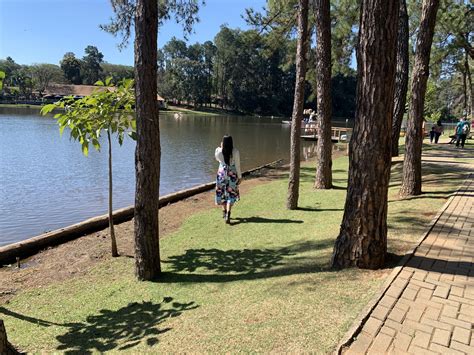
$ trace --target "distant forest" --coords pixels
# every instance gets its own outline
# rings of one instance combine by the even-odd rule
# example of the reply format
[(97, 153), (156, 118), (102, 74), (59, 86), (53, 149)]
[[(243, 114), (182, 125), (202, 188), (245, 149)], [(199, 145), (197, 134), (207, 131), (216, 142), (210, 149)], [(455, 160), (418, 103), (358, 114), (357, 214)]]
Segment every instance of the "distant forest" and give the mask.
[[(222, 26), (213, 41), (192, 44), (173, 38), (158, 51), (158, 93), (170, 103), (190, 105), (196, 108), (210, 106), (249, 114), (268, 115), (288, 115), (292, 112), (295, 78), (296, 18), (294, 9), (282, 7), (281, 2), (270, 3), (263, 13), (247, 10), (245, 17), (252, 29), (246, 31)], [(472, 24), (466, 24), (461, 15), (468, 5), (449, 0), (445, 0), (438, 16), (430, 63), (430, 71), (425, 106), (425, 118), (432, 121), (439, 119), (450, 120), (468, 111), (468, 105), (472, 105), (472, 61), (466, 48), (470, 41)], [(35, 93), (41, 95), (49, 83), (91, 84), (110, 76), (115, 83), (124, 78), (133, 78), (133, 67), (107, 63), (98, 48), (90, 45), (85, 48), (84, 54), (81, 59), (71, 52), (66, 53), (58, 65), (51, 64), (19, 65), (10, 57), (0, 61), (0, 70), (6, 73), (3, 93), (25, 98), (31, 97)], [(359, 13), (358, 2), (351, 0), (332, 0), (331, 4), (332, 28), (332, 101), (334, 117), (354, 118), (357, 75), (355, 68)], [(315, 87), (315, 35), (311, 32), (311, 49), (309, 53), (305, 95), (305, 108), (316, 108)], [(408, 0), (408, 9), (410, 20), (410, 53), (414, 52), (420, 8), (415, 0)], [(410, 54), (410, 69), (413, 64)]]

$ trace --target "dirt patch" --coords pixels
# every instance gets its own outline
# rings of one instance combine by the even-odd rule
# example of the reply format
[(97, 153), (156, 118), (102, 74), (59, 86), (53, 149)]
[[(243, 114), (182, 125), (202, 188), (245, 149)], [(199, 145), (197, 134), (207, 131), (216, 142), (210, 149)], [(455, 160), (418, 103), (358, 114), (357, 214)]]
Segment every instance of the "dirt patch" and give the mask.
[[(13, 265), (0, 268), (0, 304), (8, 301), (18, 292), (47, 285), (85, 274), (93, 267), (100, 262), (111, 258), (110, 251), (110, 241), (108, 229), (104, 229), (84, 236), (64, 244), (44, 250), (28, 259), (22, 260), (20, 269)], [(208, 191), (167, 206), (160, 208), (160, 238), (164, 238), (179, 228), (187, 217), (198, 212), (214, 208), (214, 191)], [(134, 232), (133, 220), (115, 225), (115, 230), (120, 257), (134, 257)], [(241, 185), (241, 191), (243, 195), (257, 185), (267, 183), (287, 173), (287, 166), (271, 168), (266, 168), (251, 174)]]

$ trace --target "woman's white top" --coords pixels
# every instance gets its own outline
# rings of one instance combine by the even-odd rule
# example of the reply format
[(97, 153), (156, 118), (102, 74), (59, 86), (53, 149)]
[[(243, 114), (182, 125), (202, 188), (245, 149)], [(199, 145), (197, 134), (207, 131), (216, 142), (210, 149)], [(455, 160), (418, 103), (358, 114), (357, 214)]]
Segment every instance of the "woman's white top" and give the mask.
[[(233, 148), (232, 154), (231, 158), (230, 163), (235, 165), (237, 173), (238, 178), (241, 179), (242, 177), (240, 162), (240, 154), (238, 150), (239, 149)], [(215, 151), (215, 157), (218, 162), (222, 164), (225, 164), (225, 162), (221, 147), (217, 147)]]

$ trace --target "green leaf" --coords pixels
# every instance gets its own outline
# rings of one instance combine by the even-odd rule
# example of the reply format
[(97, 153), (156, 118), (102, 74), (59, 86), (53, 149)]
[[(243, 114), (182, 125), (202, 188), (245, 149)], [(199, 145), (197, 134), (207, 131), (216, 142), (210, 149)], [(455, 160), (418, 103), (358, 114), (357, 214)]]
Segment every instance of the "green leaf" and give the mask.
[(129, 137), (136, 141), (137, 139), (137, 133), (134, 131), (130, 131), (132, 132), (128, 132)]
[(54, 110), (57, 106), (54, 104), (50, 104), (43, 106), (40, 112), (41, 112), (42, 115), (45, 115), (49, 113)]
[(86, 156), (88, 156), (89, 149), (88, 148), (88, 142), (86, 141), (82, 143), (82, 153)]

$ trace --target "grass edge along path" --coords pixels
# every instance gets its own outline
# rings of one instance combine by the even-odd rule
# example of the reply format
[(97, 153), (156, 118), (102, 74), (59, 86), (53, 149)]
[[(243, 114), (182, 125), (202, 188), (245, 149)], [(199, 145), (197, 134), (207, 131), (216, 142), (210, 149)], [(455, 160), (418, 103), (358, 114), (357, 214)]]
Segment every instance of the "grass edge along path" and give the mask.
[[(288, 212), (284, 206), (287, 184), (286, 177), (255, 187), (244, 196), (233, 212), (233, 226), (224, 226), (219, 209), (210, 209), (190, 216), (180, 229), (161, 241), (164, 275), (159, 282), (136, 282), (133, 273), (133, 260), (129, 258), (107, 259), (85, 275), (56, 284), (20, 293), (7, 304), (0, 306), (0, 317), (4, 319), (10, 341), (21, 349), (30, 352), (72, 351), (93, 352), (128, 350), (132, 352), (269, 352), (310, 351), (323, 354), (332, 351), (359, 312), (380, 287), (391, 269), (372, 271), (352, 269), (335, 272), (327, 267), (342, 216), (347, 176), (347, 157), (336, 159), (333, 168), (335, 189), (327, 191), (312, 190), (314, 167), (309, 164), (302, 164), (300, 210)], [(424, 165), (425, 194), (417, 198), (401, 201), (396, 196), (400, 183), (401, 163), (395, 163), (389, 196), (389, 248), (394, 262), (418, 239), (427, 224), (469, 169), (430, 161)]]

